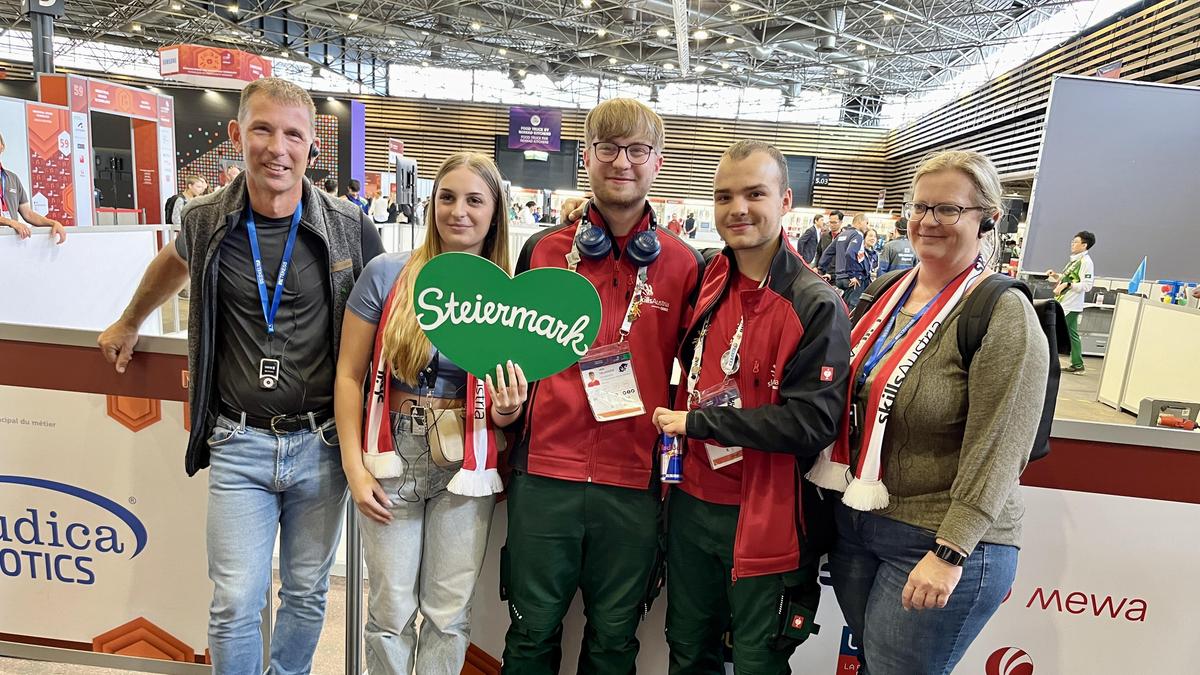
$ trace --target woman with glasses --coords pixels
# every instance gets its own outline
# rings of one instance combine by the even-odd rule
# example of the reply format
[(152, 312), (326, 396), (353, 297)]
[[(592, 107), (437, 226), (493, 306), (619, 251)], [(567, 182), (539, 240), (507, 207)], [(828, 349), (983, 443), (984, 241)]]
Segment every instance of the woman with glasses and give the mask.
[[(431, 452), (428, 433), (446, 433), (442, 418), (481, 400), (490, 420), (489, 435), (514, 421), (523, 407), (528, 387), (520, 367), (508, 362), (506, 372), (484, 377), (489, 399), (476, 397), (473, 377), (434, 349), (418, 324), (411, 302), (418, 273), (438, 253), (457, 251), (482, 256), (509, 271), (508, 222), (500, 173), (491, 159), (472, 152), (449, 156), (436, 175), (426, 216), (429, 226), (423, 245), (411, 253), (386, 254), (373, 259), (364, 269), (347, 302), (336, 378), (335, 409), (343, 466), (358, 513), (370, 585), (365, 640), (368, 670), (372, 673), (459, 675), (469, 643), (470, 603), (484, 555), (499, 477), (466, 485), (463, 470), (436, 459)], [(363, 382), (370, 372), (373, 384), (364, 423)], [(414, 625), (418, 610), (423, 618), (419, 638)]]
[(839, 537), (830, 558), (833, 585), (846, 620), (864, 648), (864, 674), (950, 673), (1011, 588), (1016, 569), (1023, 509), (1017, 481), (1028, 459), (1041, 415), (1049, 357), (1047, 344), (1029, 301), (1011, 288), (995, 303), (985, 339), (966, 369), (955, 338), (965, 299), (988, 274), (981, 255), (981, 241), (1001, 217), (1001, 185), (992, 162), (979, 153), (950, 151), (933, 155), (917, 169), (905, 215), (920, 263), (878, 297), (852, 330), (850, 414), (839, 439), (820, 458), (808, 477), (819, 486), (845, 492), (835, 509)]

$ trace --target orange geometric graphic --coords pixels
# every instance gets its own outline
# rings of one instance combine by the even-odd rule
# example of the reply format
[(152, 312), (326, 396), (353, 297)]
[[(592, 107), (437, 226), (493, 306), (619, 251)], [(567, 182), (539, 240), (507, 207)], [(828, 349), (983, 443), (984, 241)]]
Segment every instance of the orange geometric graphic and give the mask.
[(139, 617), (125, 624), (93, 638), (92, 647), (94, 652), (182, 662), (195, 662), (195, 653), (192, 648), (143, 617)]
[(161, 420), (161, 402), (157, 399), (107, 395), (107, 415), (135, 433), (156, 423)]

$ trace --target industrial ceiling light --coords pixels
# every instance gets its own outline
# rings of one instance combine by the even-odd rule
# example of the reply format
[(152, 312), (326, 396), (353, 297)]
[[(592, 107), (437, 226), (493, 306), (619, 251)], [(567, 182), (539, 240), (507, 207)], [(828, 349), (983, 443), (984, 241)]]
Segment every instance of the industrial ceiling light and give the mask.
[(584, 8), (590, 8), (593, 3), (593, 0), (581, 0), (581, 3)]
[(360, 16), (356, 13), (352, 12), (347, 15), (348, 19), (352, 22), (358, 21), (359, 17)]
[(240, 9), (237, 3), (232, 3), (227, 6), (227, 10), (231, 13), (235, 14), (239, 13)]
[(728, 44), (732, 44), (735, 42), (735, 38), (731, 36), (725, 38), (725, 43)]
[(724, 62), (720, 64), (721, 69), (724, 70), (729, 70), (730, 68), (729, 64)]
[(885, 12), (883, 15), (884, 20), (889, 22), (894, 20), (894, 15), (890, 12)]
[(706, 40), (710, 37), (709, 32), (703, 29), (699, 29), (693, 33), (694, 39), (699, 41), (702, 40)]
[(429, 36), (430, 34), (428, 31), (424, 30), (420, 31), (420, 32), (422, 36)]
[(623, 83), (626, 81), (626, 77), (623, 75), (622, 75), (617, 78), (619, 83)]
[(523, 78), (527, 75), (527, 70), (524, 68), (522, 68), (518, 70), (518, 74)]
[(827, 96), (828, 96), (830, 92), (828, 88), (822, 88), (821, 90), (821, 94)]
[(742, 6), (735, 2), (729, 5), (729, 11), (732, 13), (736, 13), (740, 11)]
[(480, 23), (476, 21), (477, 22), (472, 22), (470, 25), (471, 30), (475, 31), (479, 31), (482, 27)]
[(665, 27), (661, 27), (656, 30), (656, 35), (660, 38), (666, 38), (670, 36), (670, 30)]
[(131, 27), (133, 32), (140, 32), (142, 31), (142, 27), (140, 24), (134, 23)]
[(171, 5), (171, 9), (174, 11), (180, 11), (184, 8), (183, 7), (182, 3), (177, 2), (173, 2)]
[(499, 48), (498, 53), (502, 56), (506, 55), (509, 51), (505, 48)]
[(866, 46), (864, 44), (860, 43), (856, 46), (857, 51), (862, 52), (866, 50)]
[(430, 67), (430, 61), (424, 59), (421, 63), (422, 67), (426, 68)]
[(665, 70), (674, 70), (675, 66), (674, 63), (668, 62), (663, 65)]
[(597, 28), (595, 32), (597, 36), (602, 37), (603, 37), (607, 34), (607, 30), (605, 28), (601, 27)]
[(699, 64), (695, 66), (695, 71), (698, 73), (702, 73), (706, 71), (708, 67), (702, 64)]
[(617, 64), (618, 60), (614, 57), (610, 57), (608, 60), (609, 64), (613, 65)]

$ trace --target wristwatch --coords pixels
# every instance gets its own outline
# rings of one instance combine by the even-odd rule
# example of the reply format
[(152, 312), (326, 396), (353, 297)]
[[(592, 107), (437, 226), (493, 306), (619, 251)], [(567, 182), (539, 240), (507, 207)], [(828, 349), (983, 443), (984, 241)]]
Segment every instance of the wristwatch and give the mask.
[(966, 556), (956, 551), (947, 545), (939, 544), (932, 551), (936, 557), (943, 561), (955, 566), (962, 567), (965, 561)]

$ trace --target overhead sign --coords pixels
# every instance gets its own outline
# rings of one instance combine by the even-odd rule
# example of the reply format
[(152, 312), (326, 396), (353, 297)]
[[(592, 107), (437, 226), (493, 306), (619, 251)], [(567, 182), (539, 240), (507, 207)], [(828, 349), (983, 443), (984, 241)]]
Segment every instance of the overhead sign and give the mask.
[(814, 186), (828, 186), (830, 183), (830, 174), (822, 172), (815, 172), (814, 175), (814, 180), (813, 182)]
[(177, 45), (159, 49), (160, 75), (202, 86), (223, 87), (239, 87), (249, 82), (265, 77), (270, 77), (272, 73), (272, 63), (265, 57), (233, 49), (196, 45)]
[(404, 141), (399, 139), (388, 138), (389, 152), (389, 164), (396, 165), (399, 158), (404, 155)]
[(518, 107), (510, 107), (509, 112), (509, 127), (508, 150), (537, 150), (558, 152), (560, 148), (562, 115), (561, 110), (551, 109), (538, 109)]
[(425, 265), (416, 279), (413, 304), (419, 324), (436, 348), (457, 365), (480, 378), (495, 373), (497, 365), (510, 361), (521, 366), (529, 382), (552, 376), (579, 361), (586, 353), (598, 334), (601, 318), (601, 303), (595, 288), (582, 275), (560, 268), (542, 268), (527, 271), (513, 278), (489, 260), (476, 255), (454, 252), (436, 256)]
[(34, 14), (39, 14), (60, 17), (65, 13), (65, 0), (22, 0), (21, 15)]
[(91, 110), (151, 120), (157, 120), (159, 116), (159, 108), (158, 97), (151, 92), (110, 82), (95, 80), (88, 80), (88, 102)]

